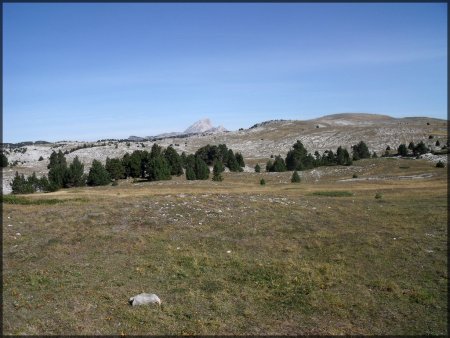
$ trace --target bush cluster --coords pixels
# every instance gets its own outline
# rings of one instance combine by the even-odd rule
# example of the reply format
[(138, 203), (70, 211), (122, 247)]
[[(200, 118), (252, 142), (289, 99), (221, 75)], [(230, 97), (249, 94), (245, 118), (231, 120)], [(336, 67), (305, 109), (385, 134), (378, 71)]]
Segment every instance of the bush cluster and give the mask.
[[(266, 171), (271, 172), (281, 172), (289, 170), (298, 171), (310, 169), (321, 166), (336, 165), (352, 165), (352, 159), (346, 148), (339, 146), (335, 154), (332, 150), (326, 150), (321, 156), (317, 150), (313, 155), (307, 151), (303, 144), (299, 140), (294, 144), (292, 149), (288, 151), (286, 158), (284, 160), (280, 155), (275, 156), (274, 160), (269, 160), (266, 165)], [(358, 145), (353, 146), (354, 152), (353, 159), (357, 159), (370, 157), (370, 153), (369, 153), (366, 145), (361, 141)]]

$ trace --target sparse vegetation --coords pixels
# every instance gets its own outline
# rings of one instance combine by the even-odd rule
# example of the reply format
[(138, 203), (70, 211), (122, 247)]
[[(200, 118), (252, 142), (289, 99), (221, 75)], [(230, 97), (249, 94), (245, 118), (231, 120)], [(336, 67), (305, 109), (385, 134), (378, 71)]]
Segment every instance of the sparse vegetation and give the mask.
[(316, 191), (311, 194), (317, 196), (338, 197), (346, 197), (353, 196), (353, 194), (352, 192), (344, 191)]

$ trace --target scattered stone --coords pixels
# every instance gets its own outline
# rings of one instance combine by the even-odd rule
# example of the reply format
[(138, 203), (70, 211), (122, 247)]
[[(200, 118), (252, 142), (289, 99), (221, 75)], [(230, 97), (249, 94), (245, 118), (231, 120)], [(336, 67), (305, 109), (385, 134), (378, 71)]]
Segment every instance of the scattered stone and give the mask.
[(129, 304), (133, 306), (143, 305), (152, 304), (156, 304), (161, 305), (161, 301), (159, 297), (154, 294), (142, 293), (140, 294), (130, 298), (129, 300)]

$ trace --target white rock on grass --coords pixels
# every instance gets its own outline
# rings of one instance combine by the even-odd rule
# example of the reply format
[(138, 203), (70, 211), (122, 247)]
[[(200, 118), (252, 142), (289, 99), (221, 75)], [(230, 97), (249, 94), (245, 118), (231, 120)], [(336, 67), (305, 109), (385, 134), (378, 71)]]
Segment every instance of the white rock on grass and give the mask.
[(142, 293), (140, 294), (130, 298), (129, 300), (129, 304), (133, 306), (143, 305), (152, 304), (156, 304), (161, 305), (161, 301), (159, 297), (154, 294)]

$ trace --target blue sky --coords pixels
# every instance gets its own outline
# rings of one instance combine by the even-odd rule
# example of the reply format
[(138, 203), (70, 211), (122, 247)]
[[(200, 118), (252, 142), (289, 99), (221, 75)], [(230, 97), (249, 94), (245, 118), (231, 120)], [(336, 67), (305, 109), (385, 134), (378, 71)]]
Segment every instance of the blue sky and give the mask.
[(428, 4), (278, 4), (272, 3), (134, 4), (116, 3), (94, 4), (19, 4), (5, 3), (3, 7), (3, 142), (16, 142), (30, 140), (95, 140), (105, 138), (125, 138), (131, 135), (146, 136), (173, 131), (182, 131), (199, 119), (209, 117), (215, 125), (223, 125), (230, 130), (249, 127), (255, 123), (273, 119), (309, 119), (333, 113), (352, 112), (380, 113), (396, 117), (423, 116), (447, 119), (447, 5), (442, 3)]

